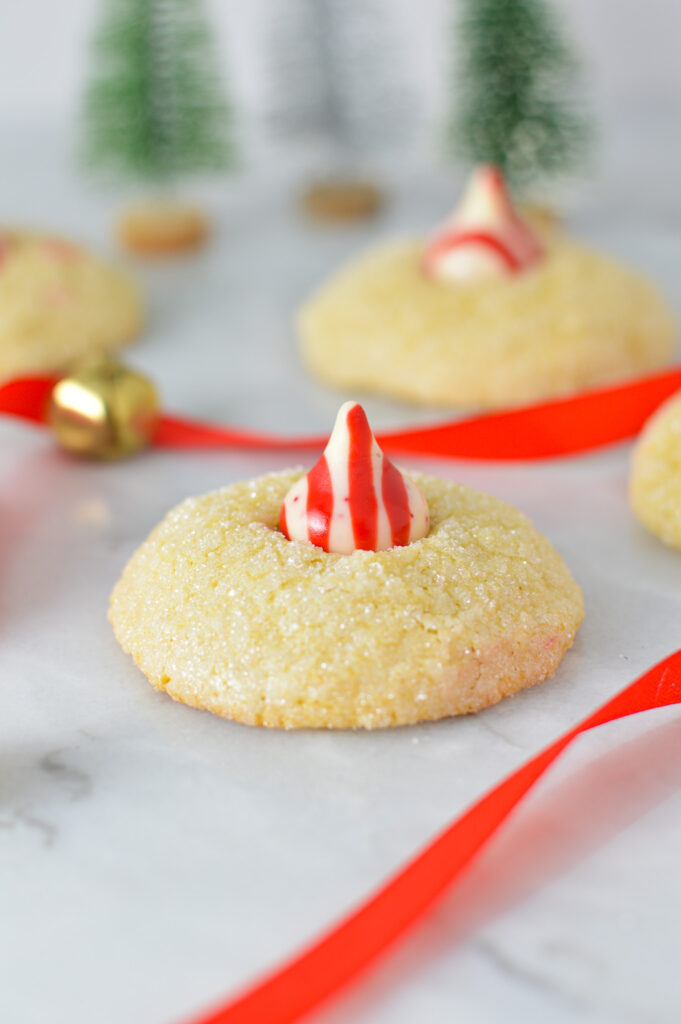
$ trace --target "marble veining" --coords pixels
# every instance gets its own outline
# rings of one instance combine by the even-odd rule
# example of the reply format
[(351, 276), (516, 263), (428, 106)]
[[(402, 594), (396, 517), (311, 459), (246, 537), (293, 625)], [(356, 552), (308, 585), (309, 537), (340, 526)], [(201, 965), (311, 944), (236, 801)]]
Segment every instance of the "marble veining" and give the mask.
[(50, 848), (58, 842), (60, 807), (64, 802), (71, 803), (83, 800), (91, 795), (92, 781), (89, 774), (67, 760), (76, 748), (57, 748), (48, 751), (29, 763), (15, 769), (6, 776), (15, 781), (17, 790), (22, 795), (13, 800), (10, 787), (6, 793), (6, 800), (1, 799), (4, 787), (0, 785), (0, 828), (8, 832), (14, 829), (25, 829), (34, 834), (43, 847)]

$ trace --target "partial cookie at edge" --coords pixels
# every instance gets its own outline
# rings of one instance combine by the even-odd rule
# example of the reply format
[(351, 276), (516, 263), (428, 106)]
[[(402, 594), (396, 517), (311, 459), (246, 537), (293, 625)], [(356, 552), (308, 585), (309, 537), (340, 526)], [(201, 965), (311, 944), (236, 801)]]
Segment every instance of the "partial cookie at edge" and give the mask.
[(681, 549), (681, 396), (675, 395), (661, 406), (646, 424), (633, 452), (630, 479), (630, 497), (633, 511), (641, 523), (668, 545)]
[(22, 232), (10, 232), (2, 236), (4, 247), (0, 264), (0, 381), (25, 374), (66, 370), (75, 361), (89, 354), (122, 347), (130, 343), (142, 327), (144, 315), (143, 305), (139, 289), (127, 275), (101, 261), (81, 247), (60, 239), (36, 236)]

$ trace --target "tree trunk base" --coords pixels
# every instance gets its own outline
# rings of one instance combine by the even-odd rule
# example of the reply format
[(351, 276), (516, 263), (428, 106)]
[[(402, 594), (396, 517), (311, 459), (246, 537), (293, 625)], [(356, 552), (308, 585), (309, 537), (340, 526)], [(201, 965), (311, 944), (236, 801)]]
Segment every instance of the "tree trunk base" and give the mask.
[(300, 205), (305, 214), (314, 220), (332, 223), (351, 222), (370, 218), (378, 212), (385, 200), (382, 191), (370, 182), (351, 179), (336, 178), (331, 180), (317, 181), (307, 186), (300, 196)]
[(171, 200), (148, 200), (127, 208), (122, 212), (116, 227), (117, 237), (125, 249), (138, 255), (153, 257), (183, 253), (197, 249), (204, 244), (209, 232), (209, 224), (201, 210), (189, 203)]

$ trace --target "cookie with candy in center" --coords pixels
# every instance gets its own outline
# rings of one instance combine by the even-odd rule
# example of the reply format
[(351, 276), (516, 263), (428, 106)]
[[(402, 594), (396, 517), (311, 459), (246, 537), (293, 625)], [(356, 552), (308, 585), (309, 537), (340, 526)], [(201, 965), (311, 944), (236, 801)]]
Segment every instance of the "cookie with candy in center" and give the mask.
[(390, 241), (357, 258), (327, 281), (305, 302), (298, 317), (301, 356), (312, 375), (340, 389), (380, 393), (431, 406), (498, 407), (517, 405), (604, 384), (655, 369), (671, 361), (676, 343), (676, 323), (668, 306), (647, 278), (577, 241), (559, 229), (526, 219), (515, 209), (499, 171), (484, 166), (475, 172), (462, 200), (450, 218), (426, 240)]
[(403, 473), (380, 451), (360, 406), (349, 402), (341, 408), (327, 448), (312, 470), (276, 472), (185, 501), (171, 511), (131, 558), (113, 592), (109, 615), (117, 638), (151, 682), (177, 700), (250, 725), (291, 728), (378, 728), (408, 724), (477, 711), (553, 675), (584, 617), (582, 595), (559, 554), (522, 513), (498, 499), (443, 479)]

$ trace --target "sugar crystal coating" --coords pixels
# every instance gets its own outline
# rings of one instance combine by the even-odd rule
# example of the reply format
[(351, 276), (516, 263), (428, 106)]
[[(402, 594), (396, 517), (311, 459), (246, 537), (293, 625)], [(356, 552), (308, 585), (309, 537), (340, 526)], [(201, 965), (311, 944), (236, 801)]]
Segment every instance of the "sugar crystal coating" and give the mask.
[(153, 684), (179, 700), (249, 724), (290, 727), (385, 727), (475, 711), (552, 675), (584, 616), (581, 593), (556, 551), (521, 512), (494, 498), (433, 477), (414, 476), (432, 511), (429, 536), (410, 544), (379, 552), (328, 553), (308, 542), (289, 541), (277, 529), (282, 499), (301, 471), (288, 471), (237, 484), (201, 497), (188, 499), (171, 511), (130, 560), (112, 594), (110, 616), (117, 638)]
[(0, 235), (0, 380), (25, 374), (65, 369), (73, 361), (93, 351), (116, 348), (128, 344), (140, 330), (143, 319), (142, 301), (137, 287), (128, 276), (98, 260), (85, 250), (64, 240), (16, 232)]
[(544, 239), (547, 257), (523, 273), (509, 278), (461, 285), (429, 279), (421, 270), (422, 243), (401, 242), (384, 245), (359, 258), (335, 275), (310, 298), (298, 316), (302, 356), (309, 369), (322, 380), (344, 389), (394, 395), (427, 404), (493, 407), (520, 404), (617, 380), (664, 365), (673, 356), (676, 332), (675, 318), (654, 287), (642, 276), (562, 235), (549, 232)]
[(652, 532), (669, 545), (681, 548), (681, 396), (675, 395), (660, 407), (647, 423), (633, 452), (630, 480), (630, 496), (633, 510), (639, 520)]

